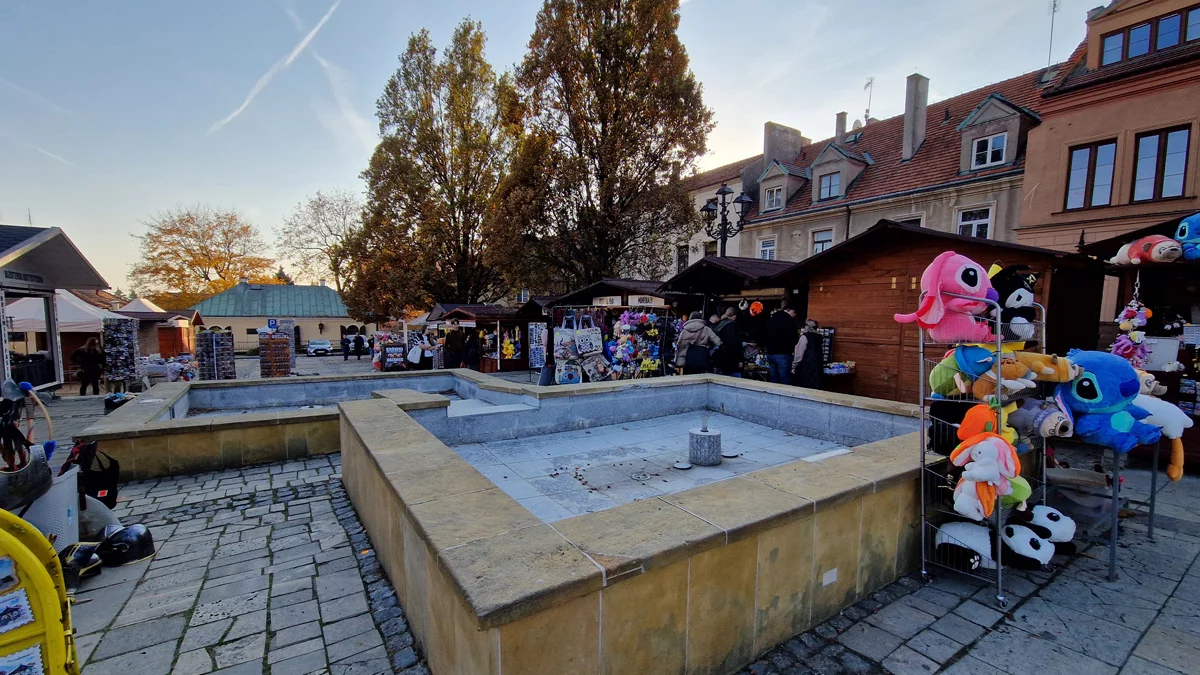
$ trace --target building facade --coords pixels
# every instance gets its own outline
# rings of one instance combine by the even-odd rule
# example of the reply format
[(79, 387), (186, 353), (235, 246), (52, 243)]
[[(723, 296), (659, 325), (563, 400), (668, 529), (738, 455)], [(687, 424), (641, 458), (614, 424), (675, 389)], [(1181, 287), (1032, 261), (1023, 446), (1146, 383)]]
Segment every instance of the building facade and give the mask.
[(1038, 109), (1044, 121), (1030, 132), (1031, 151), (1027, 158), (1018, 242), (1066, 250), (1200, 211), (1200, 4), (1195, 0), (1124, 0), (1089, 13), (1086, 36), (1051, 87), (1046, 88)]
[(328, 339), (337, 347), (343, 334), (374, 334), (375, 324), (361, 324), (350, 317), (344, 304), (335, 290), (322, 284), (309, 286), (295, 285), (251, 284), (244, 280), (231, 288), (199, 303), (191, 308), (202, 314), (207, 328), (228, 330), (234, 334), (235, 348), (241, 351), (258, 347), (258, 329), (268, 325), (270, 319), (288, 319), (295, 321), (296, 343), (302, 349), (310, 339)]

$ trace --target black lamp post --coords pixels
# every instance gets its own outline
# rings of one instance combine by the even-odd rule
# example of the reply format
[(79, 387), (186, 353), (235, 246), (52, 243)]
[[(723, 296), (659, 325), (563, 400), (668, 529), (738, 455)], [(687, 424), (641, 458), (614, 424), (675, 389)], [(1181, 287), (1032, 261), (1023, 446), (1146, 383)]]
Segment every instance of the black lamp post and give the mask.
[[(716, 193), (717, 197), (709, 199), (700, 210), (705, 219), (705, 230), (707, 235), (719, 242), (719, 257), (726, 257), (726, 240), (740, 233), (744, 227), (745, 220), (751, 209), (754, 200), (743, 192), (733, 199), (732, 203), (737, 207), (738, 219), (737, 223), (731, 223), (728, 218), (728, 196), (733, 194), (733, 190), (723, 183)], [(720, 219), (716, 219), (719, 213)]]

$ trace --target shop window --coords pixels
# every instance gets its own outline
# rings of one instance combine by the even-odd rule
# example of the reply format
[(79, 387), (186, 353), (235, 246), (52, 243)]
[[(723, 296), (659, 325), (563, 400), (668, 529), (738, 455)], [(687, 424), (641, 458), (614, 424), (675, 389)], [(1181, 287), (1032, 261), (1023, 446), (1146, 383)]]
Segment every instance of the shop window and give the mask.
[(1182, 196), (1187, 165), (1187, 156), (1190, 131), (1188, 127), (1183, 127), (1142, 134), (1136, 136), (1136, 159), (1132, 201), (1145, 201)]
[(958, 234), (965, 236), (970, 236), (987, 239), (990, 233), (991, 207), (983, 207), (963, 210), (959, 212), (958, 223)]
[(716, 256), (718, 252), (718, 247), (716, 241), (707, 241), (704, 248), (705, 254), (704, 252), (705, 257)]
[(770, 210), (782, 208), (783, 204), (783, 187), (773, 187), (765, 190), (765, 200), (764, 210)]
[(687, 268), (689, 264), (689, 246), (686, 244), (680, 244), (676, 246), (676, 264), (677, 272), (681, 272)]
[(759, 241), (759, 258), (765, 260), (775, 260), (776, 252), (776, 238), (770, 238), (768, 239), (763, 239)]
[(819, 199), (823, 200), (835, 198), (841, 196), (840, 181), (840, 173), (833, 173), (820, 176), (819, 181)]
[(1072, 148), (1070, 154), (1065, 209), (1078, 209), (1087, 207), (1104, 206), (1111, 204), (1111, 195), (1115, 161), (1116, 141), (1109, 140)]
[(1007, 132), (975, 140), (973, 146), (972, 169), (979, 169), (1002, 164), (1005, 160), (1005, 153), (1007, 137)]
[(833, 244), (833, 230), (821, 230), (813, 232), (813, 255), (818, 254), (831, 248)]

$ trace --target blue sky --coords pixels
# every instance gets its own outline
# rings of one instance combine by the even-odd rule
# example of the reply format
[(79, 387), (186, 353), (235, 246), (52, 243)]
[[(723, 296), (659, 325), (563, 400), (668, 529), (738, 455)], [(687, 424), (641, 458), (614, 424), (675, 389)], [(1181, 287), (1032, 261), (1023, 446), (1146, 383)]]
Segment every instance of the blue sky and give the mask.
[[(164, 208), (199, 203), (241, 211), (273, 242), (275, 228), (298, 201), (319, 189), (362, 190), (358, 175), (369, 158), (377, 131), (373, 105), (412, 32), (426, 26), (441, 46), (464, 15), (482, 21), (489, 38), (488, 57), (499, 70), (522, 59), (540, 0), (473, 1), (319, 0), (56, 2), (10, 0), (0, 5), (0, 223), (25, 224), (62, 227), (113, 286), (125, 287), (128, 268), (136, 259), (140, 221)], [(876, 77), (872, 116), (883, 118), (903, 112), (904, 78), (916, 70), (931, 78), (931, 98), (940, 99), (1046, 65), (1049, 27), (1048, 0), (776, 1), (689, 0), (682, 5), (680, 34), (718, 122), (700, 166), (711, 167), (760, 152), (762, 123), (769, 120), (793, 126), (816, 140), (832, 135), (835, 113), (843, 109), (860, 118), (866, 103), (865, 79)], [(1084, 36), (1084, 12), (1099, 0), (1062, 0), (1055, 33), (1054, 59), (1063, 60)]]

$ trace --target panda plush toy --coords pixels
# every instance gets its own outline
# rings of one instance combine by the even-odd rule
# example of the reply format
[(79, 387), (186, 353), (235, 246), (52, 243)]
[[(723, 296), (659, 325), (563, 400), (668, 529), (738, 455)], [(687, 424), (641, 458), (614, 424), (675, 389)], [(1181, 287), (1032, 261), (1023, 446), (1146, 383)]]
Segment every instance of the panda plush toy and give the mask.
[(1023, 525), (1027, 527), (1043, 538), (1051, 542), (1057, 555), (1075, 555), (1076, 547), (1073, 541), (1076, 531), (1076, 524), (1074, 520), (1051, 507), (1038, 504), (1023, 512), (1014, 510), (1007, 523)]
[[(967, 522), (952, 522), (940, 526), (935, 537), (936, 556), (938, 561), (960, 571), (967, 572), (996, 568), (996, 540), (989, 528)], [(1004, 565), (1025, 570), (1045, 570), (1055, 552), (1054, 544), (1039, 535), (1034, 530), (1020, 524), (1006, 524), (1002, 529), (1000, 559)]]
[[(1034, 290), (1035, 276), (1029, 272), (1029, 265), (1019, 264), (1001, 268), (997, 265), (993, 265), (989, 274), (992, 285), (999, 295), (1000, 319), (1002, 323), (1003, 339), (1007, 341), (1030, 340), (1035, 338), (1037, 313), (1034, 307)], [(996, 319), (994, 308), (990, 313), (992, 320)]]

